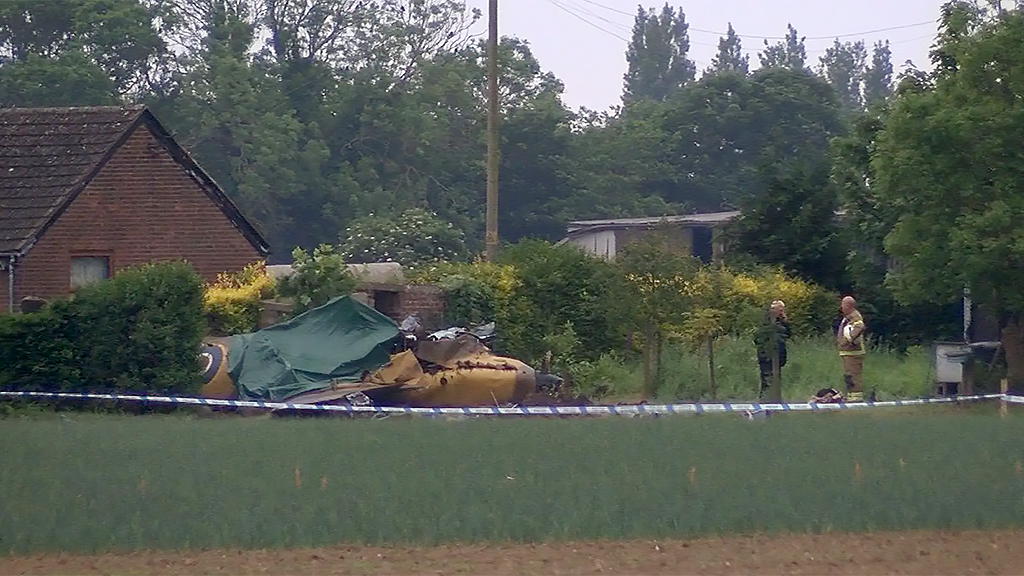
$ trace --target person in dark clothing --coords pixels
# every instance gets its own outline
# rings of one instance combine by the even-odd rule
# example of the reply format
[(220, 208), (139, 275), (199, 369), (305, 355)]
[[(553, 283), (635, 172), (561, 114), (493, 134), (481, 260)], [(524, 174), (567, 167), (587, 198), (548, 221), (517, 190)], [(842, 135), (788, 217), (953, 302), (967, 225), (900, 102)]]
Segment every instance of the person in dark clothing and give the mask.
[(773, 368), (773, 356), (777, 354), (780, 373), (787, 360), (786, 341), (791, 336), (791, 328), (786, 314), (784, 301), (775, 300), (767, 311), (765, 324), (757, 331), (754, 340), (756, 346), (760, 377), (760, 387), (759, 396), (763, 396), (765, 392), (772, 384)]

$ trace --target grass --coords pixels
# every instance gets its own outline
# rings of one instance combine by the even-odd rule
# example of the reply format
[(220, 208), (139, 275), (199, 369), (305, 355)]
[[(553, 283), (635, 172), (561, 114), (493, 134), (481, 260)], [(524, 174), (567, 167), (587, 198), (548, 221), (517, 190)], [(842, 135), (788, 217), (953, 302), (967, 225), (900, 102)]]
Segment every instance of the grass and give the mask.
[(869, 413), (781, 414), (755, 422), (727, 415), (633, 419), (520, 420), (516, 419), (200, 419), (171, 416), (140, 417), (82, 414), (0, 420), (5, 447), (0, 452), (0, 553), (237, 547), (266, 548), (347, 543), (415, 543), (692, 536), (744, 532), (999, 528), (1024, 526), (1023, 413), (1013, 409), (1007, 419), (997, 418), (992, 405), (963, 410), (927, 406), (892, 418), (883, 408)]
[[(933, 372), (929, 348), (917, 347), (902, 355), (886, 349), (871, 349), (865, 361), (863, 378), (865, 390), (875, 390), (879, 400), (933, 395)], [(841, 360), (828, 338), (812, 338), (792, 340), (787, 347), (788, 361), (782, 372), (783, 398), (788, 401), (804, 402), (819, 389), (828, 387), (844, 390)], [(659, 400), (709, 401), (713, 399), (706, 348), (696, 350), (676, 345), (665, 345), (662, 357), (662, 377), (657, 396)], [(714, 352), (718, 400), (753, 400), (758, 397), (759, 375), (755, 351), (752, 342), (727, 336), (716, 341)], [(606, 356), (594, 363), (584, 364), (576, 370), (581, 392), (595, 398), (610, 400), (627, 400), (637, 398), (642, 390), (643, 375), (641, 366)]]

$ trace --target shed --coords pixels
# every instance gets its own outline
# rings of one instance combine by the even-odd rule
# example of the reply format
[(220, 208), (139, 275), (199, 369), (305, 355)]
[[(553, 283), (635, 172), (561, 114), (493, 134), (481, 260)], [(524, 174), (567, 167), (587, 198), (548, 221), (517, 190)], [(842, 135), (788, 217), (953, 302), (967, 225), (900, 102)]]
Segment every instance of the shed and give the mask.
[(667, 229), (677, 248), (699, 258), (706, 263), (717, 260), (723, 251), (720, 234), (724, 226), (739, 216), (740, 211), (721, 212), (651, 217), (572, 221), (568, 224), (566, 237), (560, 242), (574, 245), (591, 254), (608, 259), (614, 259), (618, 250), (630, 242), (659, 229)]

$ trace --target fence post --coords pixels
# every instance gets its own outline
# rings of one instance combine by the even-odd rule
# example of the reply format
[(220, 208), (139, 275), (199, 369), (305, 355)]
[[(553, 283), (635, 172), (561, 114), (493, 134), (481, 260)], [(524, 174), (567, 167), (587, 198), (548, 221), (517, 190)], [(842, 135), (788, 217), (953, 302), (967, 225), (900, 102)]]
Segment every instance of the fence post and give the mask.
[(1008, 392), (1008, 379), (1005, 378), (1000, 380), (1000, 393), (1003, 395), (1000, 400), (1000, 416), (1005, 418), (1007, 414), (1007, 408), (1006, 395)]

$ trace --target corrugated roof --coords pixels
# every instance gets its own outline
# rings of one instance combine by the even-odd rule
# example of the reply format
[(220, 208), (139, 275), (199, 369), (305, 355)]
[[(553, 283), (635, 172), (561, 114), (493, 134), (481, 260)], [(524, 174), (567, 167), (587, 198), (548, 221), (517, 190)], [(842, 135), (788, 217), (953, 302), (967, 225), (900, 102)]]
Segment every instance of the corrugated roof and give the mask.
[(269, 247), (262, 236), (245, 218), (219, 187), (174, 140), (166, 130), (144, 106), (111, 107), (23, 108), (0, 108), (0, 254), (24, 253), (97, 173), (140, 123), (146, 122), (154, 135), (205, 191), (208, 196), (262, 255), (269, 253)]
[(123, 107), (19, 108), (0, 109), (0, 253), (19, 252), (50, 220), (53, 216), (88, 178), (138, 119), (145, 108), (139, 106)]
[(624, 228), (653, 226), (663, 222), (670, 223), (713, 224), (723, 223), (740, 216), (740, 211), (724, 211), (720, 212), (681, 215), (671, 215), (652, 217), (570, 221), (566, 229), (570, 233), (596, 228), (608, 229), (613, 228)]

